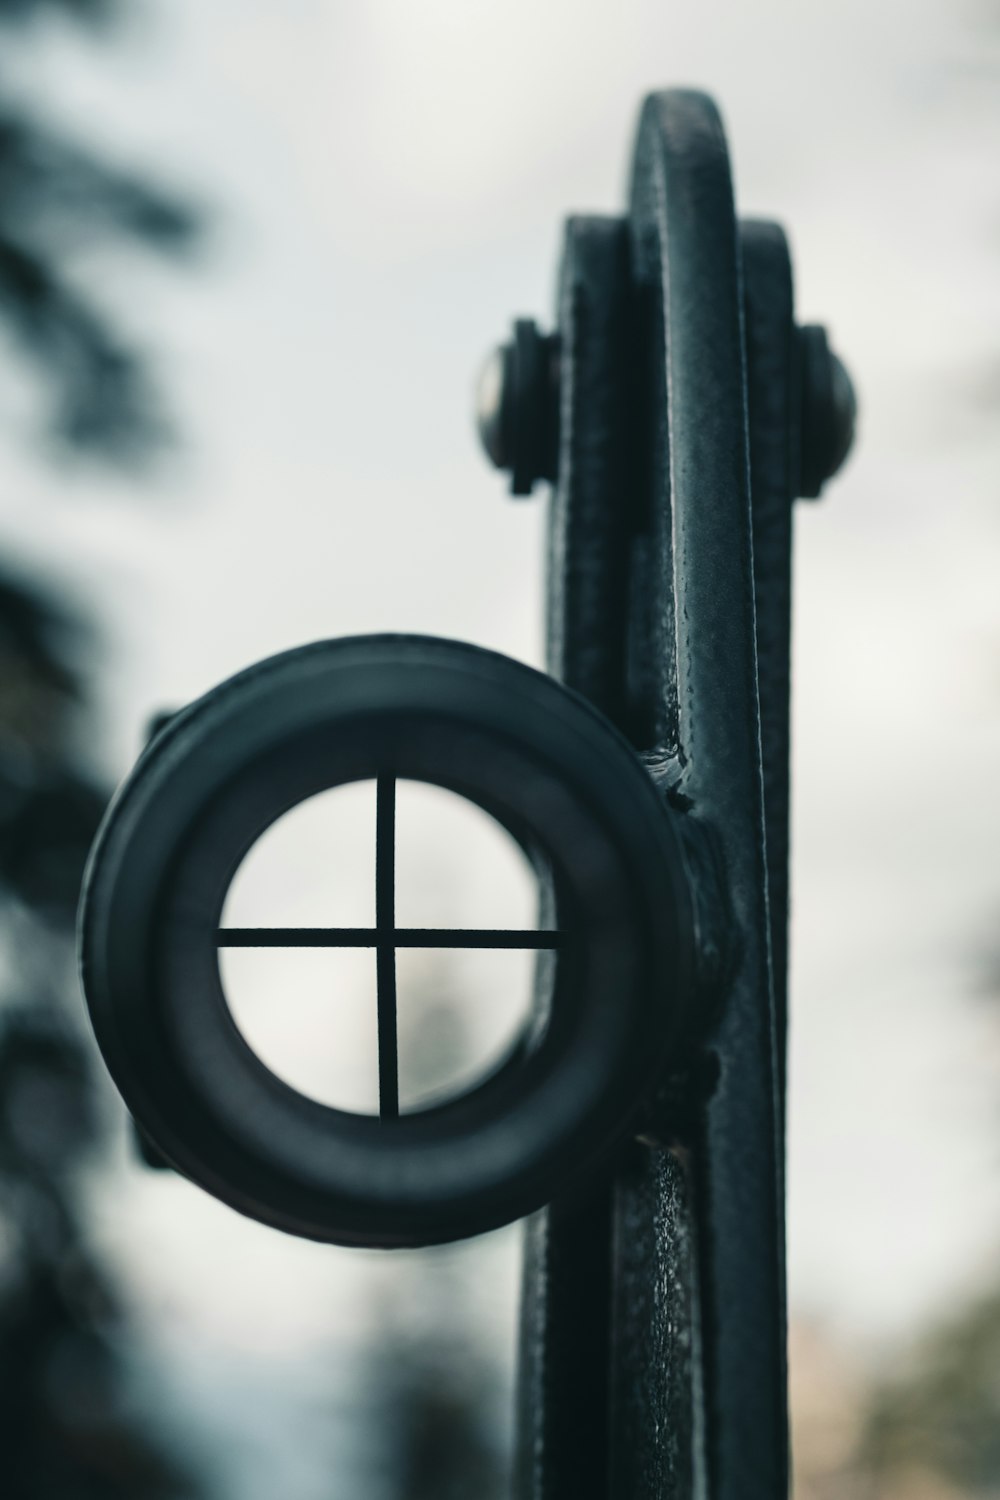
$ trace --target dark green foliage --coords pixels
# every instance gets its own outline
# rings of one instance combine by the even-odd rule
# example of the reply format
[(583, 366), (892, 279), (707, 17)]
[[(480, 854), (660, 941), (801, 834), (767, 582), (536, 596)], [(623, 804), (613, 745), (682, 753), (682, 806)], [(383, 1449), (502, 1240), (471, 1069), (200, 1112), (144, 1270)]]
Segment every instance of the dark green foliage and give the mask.
[(864, 1448), (868, 1465), (877, 1477), (899, 1471), (926, 1469), (950, 1480), (963, 1494), (995, 1496), (1000, 1486), (1000, 1292), (998, 1288), (961, 1309), (955, 1317), (927, 1334), (912, 1351), (909, 1360), (875, 1393), (866, 1425)]
[[(383, 1435), (379, 1448), (378, 1479), (387, 1494), (408, 1500), (502, 1500), (510, 1490), (487, 1414), (496, 1397), (489, 1385), (492, 1372), (479, 1351), (454, 1333), (455, 1310), (443, 1305), (444, 1333), (418, 1344), (401, 1336), (398, 1329), (387, 1331), (385, 1346), (374, 1348), (371, 1372), (372, 1427)], [(442, 1279), (431, 1271), (426, 1288), (433, 1295)]]
[(78, 723), (87, 690), (81, 648), (88, 638), (81, 622), (47, 596), (40, 583), (0, 577), (0, 888), (56, 923), (69, 924), (73, 918), (85, 857), (106, 799), (103, 789), (97, 787), (77, 756)]
[(56, 1497), (75, 1500), (187, 1500), (199, 1491), (151, 1431), (129, 1413), (129, 1330), (110, 1283), (84, 1234), (77, 1204), (78, 1168), (99, 1142), (98, 1119), (88, 1067), (77, 1034), (56, 1009), (34, 993), (20, 1006), (8, 1006), (0, 1021), (0, 1192), (5, 1209), (0, 1224), (4, 1241), (0, 1269), (0, 1469), (4, 1494), (14, 1500)]
[(85, 857), (106, 798), (80, 755), (95, 641), (71, 610), (56, 604), (38, 581), (0, 577), (0, 965), (0, 1341), (0, 1495), (20, 1500), (187, 1500), (199, 1491), (149, 1422), (129, 1408), (133, 1336), (113, 1282), (88, 1236), (80, 1199), (80, 1168), (102, 1148), (102, 1128), (75, 986), (67, 988), (74, 913)]
[(26, 24), (36, 20), (46, 13), (61, 13), (79, 22), (95, 27), (106, 26), (121, 14), (120, 0), (0, 0), (0, 23), (13, 24)]
[[(170, 434), (148, 367), (107, 315), (73, 279), (75, 253), (103, 241), (131, 241), (169, 255), (191, 250), (197, 241), (200, 220), (189, 204), (48, 129), (42, 121), (5, 107), (0, 99), (0, 320), (20, 351), (42, 372), (51, 392), (50, 434), (60, 446), (117, 462), (147, 459)], [(108, 3), (63, 0), (57, 8), (86, 21), (108, 21), (116, 10)], [(46, 6), (0, 0), (0, 22), (30, 20)]]
[[(81, 1206), (81, 1166), (102, 1147), (101, 1117), (71, 969), (73, 920), (85, 857), (106, 799), (82, 750), (90, 691), (99, 667), (94, 636), (42, 581), (0, 568), (0, 1494), (9, 1500), (189, 1500), (201, 1492), (148, 1417), (129, 1402), (135, 1359), (134, 1334), (108, 1271), (88, 1236)], [(192, 244), (197, 225), (186, 207), (5, 106), (0, 97), (0, 322), (11, 350), (32, 361), (51, 397), (50, 433), (63, 449), (120, 463), (149, 458), (166, 427), (148, 370), (102, 311), (73, 280), (77, 249), (125, 241), (173, 253)], [(48, 11), (96, 24), (112, 21), (117, 8), (106, 0), (50, 0), (50, 4), (0, 0), (0, 22), (25, 24)]]
[(60, 443), (104, 458), (132, 460), (150, 455), (169, 431), (144, 361), (115, 330), (104, 313), (72, 282), (72, 254), (82, 245), (106, 238), (130, 238), (162, 252), (176, 253), (192, 248), (199, 228), (193, 211), (186, 205), (149, 187), (131, 174), (112, 168), (29, 120), (0, 112), (0, 316), (21, 350), (40, 368), (52, 390), (51, 432)]

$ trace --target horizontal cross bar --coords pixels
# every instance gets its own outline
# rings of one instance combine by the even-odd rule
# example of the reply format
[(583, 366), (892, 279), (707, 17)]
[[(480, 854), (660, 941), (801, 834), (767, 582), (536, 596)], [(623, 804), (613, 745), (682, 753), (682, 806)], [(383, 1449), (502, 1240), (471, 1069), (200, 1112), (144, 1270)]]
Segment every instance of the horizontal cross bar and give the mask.
[[(393, 933), (392, 945), (397, 948), (435, 948), (548, 950), (562, 947), (563, 934), (550, 930), (396, 928)], [(375, 948), (379, 942), (377, 928), (292, 928), (220, 928), (217, 932), (217, 946), (222, 947), (257, 948), (317, 948), (354, 947)]]

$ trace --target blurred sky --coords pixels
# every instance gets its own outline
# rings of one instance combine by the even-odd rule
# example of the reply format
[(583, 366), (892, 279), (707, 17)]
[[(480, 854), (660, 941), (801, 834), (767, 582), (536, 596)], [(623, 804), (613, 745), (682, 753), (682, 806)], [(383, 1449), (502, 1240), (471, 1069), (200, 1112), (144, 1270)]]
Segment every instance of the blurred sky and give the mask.
[[(713, 92), (727, 120), (741, 211), (778, 218), (791, 233), (801, 319), (825, 322), (855, 376), (863, 409), (859, 450), (820, 506), (798, 508), (795, 659), (793, 1004), (789, 1246), (792, 1301), (867, 1339), (889, 1339), (990, 1271), (1000, 1239), (1000, 1013), (982, 990), (1000, 911), (1000, 593), (997, 583), (1000, 363), (1000, 14), (975, 0), (680, 5), (642, 0), (425, 0), (343, 4), (330, 0), (163, 0), (140, 7), (114, 47), (86, 43), (54, 22), (6, 84), (95, 146), (193, 189), (213, 210), (208, 255), (190, 271), (80, 258), (77, 271), (157, 353), (186, 441), (151, 489), (95, 474), (49, 472), (5, 446), (0, 535), (7, 551), (44, 562), (93, 600), (111, 647), (105, 687), (109, 734), (94, 754), (118, 776), (128, 767), (151, 709), (186, 701), (250, 660), (316, 637), (391, 627), (462, 636), (537, 662), (540, 658), (543, 500), (516, 506), (477, 454), (470, 417), (473, 373), (513, 315), (549, 315), (563, 217), (572, 210), (619, 211), (637, 107), (649, 88), (692, 83)], [(365, 1334), (358, 1284), (389, 1297), (395, 1263), (297, 1244), (239, 1220), (183, 1183), (122, 1169), (105, 1197), (101, 1231), (165, 1325), (211, 1327), (230, 1340), (291, 1351), (338, 1319)], [(508, 1234), (483, 1276), (497, 1331), (508, 1326), (516, 1271)], [(7, 419), (30, 415), (30, 399), (2, 384)]]

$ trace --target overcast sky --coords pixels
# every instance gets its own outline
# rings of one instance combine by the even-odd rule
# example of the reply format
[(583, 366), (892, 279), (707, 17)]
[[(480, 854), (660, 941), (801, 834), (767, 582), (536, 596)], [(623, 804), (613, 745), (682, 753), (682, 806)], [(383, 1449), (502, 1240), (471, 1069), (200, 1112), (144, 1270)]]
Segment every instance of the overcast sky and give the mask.
[[(713, 92), (728, 122), (740, 209), (783, 221), (793, 244), (801, 319), (825, 322), (856, 378), (863, 410), (858, 453), (820, 506), (799, 508), (796, 572), (790, 1267), (792, 1302), (866, 1338), (897, 1334), (991, 1269), (999, 1240), (1000, 1014), (980, 991), (1000, 909), (1000, 593), (997, 586), (1000, 359), (999, 33), (986, 6), (947, 0), (790, 4), (431, 0), (341, 4), (328, 0), (172, 0), (147, 9), (111, 49), (54, 26), (12, 84), (91, 143), (187, 186), (212, 208), (208, 254), (189, 271), (102, 260), (79, 270), (157, 353), (186, 443), (152, 488), (50, 472), (6, 445), (0, 540), (88, 591), (113, 647), (102, 762), (124, 773), (150, 709), (186, 701), (250, 660), (316, 637), (395, 627), (466, 637), (536, 662), (540, 659), (543, 499), (515, 506), (477, 454), (470, 419), (472, 375), (514, 314), (549, 318), (562, 219), (569, 210), (620, 210), (635, 114), (645, 91), (677, 82)], [(103, 1229), (152, 1307), (228, 1338), (294, 1349), (327, 1326), (310, 1300), (322, 1286), (330, 1319), (350, 1316), (355, 1272), (389, 1287), (392, 1266), (292, 1242), (239, 1220), (183, 1182), (122, 1175)], [(509, 1316), (514, 1259), (502, 1241), (495, 1275), (496, 1327)]]

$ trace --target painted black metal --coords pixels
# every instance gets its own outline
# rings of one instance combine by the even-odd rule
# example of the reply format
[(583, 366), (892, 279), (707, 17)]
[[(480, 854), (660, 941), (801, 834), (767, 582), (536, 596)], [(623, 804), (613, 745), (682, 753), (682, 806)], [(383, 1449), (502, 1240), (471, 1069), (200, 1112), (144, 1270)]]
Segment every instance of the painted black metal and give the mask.
[[(548, 930), (520, 929), (405, 928), (391, 927), (391, 946), (396, 950), (403, 948), (442, 949), (449, 948), (547, 950), (562, 947), (563, 934)], [(377, 928), (294, 928), (219, 928), (217, 934), (217, 947), (266, 948), (272, 947), (285, 948), (378, 948), (381, 931)]]
[[(82, 909), (82, 973), (92, 1020), (106, 1060), (145, 1137), (183, 1173), (245, 1213), (301, 1235), (343, 1243), (404, 1246), (466, 1236), (527, 1213), (593, 1166), (621, 1134), (684, 1031), (692, 965), (686, 867), (680, 840), (642, 765), (614, 729), (582, 699), (532, 669), (471, 646), (416, 637), (372, 637), (318, 644), (260, 663), (181, 712), (155, 737), (113, 805), (92, 854)], [(238, 1034), (224, 998), (217, 960), (222, 902), (241, 857), (277, 816), (320, 790), (371, 776), (379, 794), (375, 948), (380, 957), (381, 1120), (330, 1109), (295, 1092), (268, 1070)], [(523, 844), (554, 894), (543, 942), (559, 934), (558, 963), (549, 958), (546, 1011), (498, 1071), (470, 1091), (435, 1107), (398, 1116), (392, 879), (393, 780), (400, 777), (440, 784), (479, 804)], [(271, 946), (275, 934), (265, 929), (248, 940)]]
[[(658, 656), (654, 695), (644, 719), (655, 728), (657, 752), (678, 758), (676, 793), (713, 829), (721, 844), (738, 953), (724, 1003), (707, 1039), (715, 1077), (685, 1148), (687, 1200), (693, 1211), (695, 1276), (688, 1295), (693, 1407), (693, 1482), (717, 1499), (783, 1494), (787, 1487), (781, 1118), (765, 854), (740, 246), (724, 135), (714, 105), (702, 95), (675, 91), (646, 101), (636, 149), (630, 221), (636, 281), (661, 315), (642, 322), (638, 334), (663, 370), (662, 399), (653, 410), (652, 465), (645, 483), (656, 581), (634, 613), (641, 649)], [(656, 1425), (646, 1424), (647, 1444), (653, 1444)]]
[(800, 387), (801, 464), (796, 491), (801, 498), (818, 498), (826, 481), (838, 471), (851, 449), (855, 435), (857, 404), (852, 382), (843, 364), (830, 347), (825, 328), (808, 324), (797, 331), (798, 376)]
[(797, 332), (794, 326), (792, 273), (786, 238), (778, 225), (751, 220), (741, 225), (748, 403), (758, 684), (760, 708), (771, 956), (779, 1080), (779, 1100), (784, 1100), (787, 1023), (787, 956), (788, 902), (792, 529), (793, 508), (801, 462), (800, 407), (798, 396)]
[[(82, 920), (84, 980), (97, 1034), (154, 1163), (170, 1162), (237, 1208), (299, 1234), (346, 1243), (409, 1245), (467, 1235), (537, 1208), (526, 1227), (516, 1483), (520, 1500), (774, 1500), (787, 1492), (783, 1157), (787, 978), (790, 626), (793, 497), (814, 494), (842, 462), (854, 434), (854, 393), (822, 330), (794, 327), (791, 264), (780, 227), (736, 220), (723, 127), (705, 95), (675, 90), (648, 98), (640, 122), (627, 215), (568, 222), (553, 336), (520, 319), (511, 344), (494, 355), (481, 388), (480, 435), (517, 495), (550, 477), (546, 676), (469, 646), (396, 636), (326, 643), (260, 664), (162, 725), (112, 810), (91, 861)], [(330, 1111), (295, 1094), (265, 1070), (238, 1036), (220, 992), (217, 948), (371, 946), (377, 954), (381, 1121)], [(399, 1116), (394, 954), (402, 946), (523, 947), (538, 952), (535, 1014), (516, 1050), (491, 1078), (445, 1107)], [(315, 791), (362, 776), (377, 779), (376, 925), (372, 928), (219, 928), (223, 895), (242, 854), (276, 816)], [(538, 930), (398, 929), (394, 909), (394, 803), (398, 776), (439, 783), (482, 805), (520, 841), (542, 872)]]
[(666, 1078), (640, 1133), (584, 1198), (551, 1205), (529, 1225), (524, 1306), (518, 1480), (526, 1500), (775, 1497), (788, 1489), (783, 1238), (783, 1108), (787, 1003), (788, 796), (791, 516), (803, 469), (804, 394), (800, 338), (793, 322), (791, 271), (784, 235), (774, 224), (736, 224), (725, 142), (715, 109), (702, 95), (676, 91), (647, 100), (640, 128), (629, 219), (568, 222), (558, 307), (562, 397), (558, 477), (551, 499), (549, 587), (549, 670), (592, 698), (629, 735), (665, 798), (685, 814), (702, 963), (703, 1045), (679, 1078)]
[(376, 780), (376, 937), (378, 1049), (379, 1069), (379, 1113), (382, 1120), (399, 1118), (399, 1085), (396, 981), (395, 894), (395, 809), (396, 779), (393, 773), (380, 770)]
[(536, 482), (555, 478), (558, 439), (559, 373), (558, 341), (552, 336), (542, 334), (532, 319), (517, 319), (514, 324), (512, 341), (492, 352), (480, 378), (477, 402), (479, 435), (486, 454), (497, 468), (511, 471), (511, 493), (518, 498), (532, 494)]
[[(631, 310), (627, 230), (619, 219), (571, 219), (567, 225), (558, 296), (557, 325), (561, 346), (559, 478), (551, 496), (549, 522), (547, 665), (554, 676), (585, 696), (620, 726), (626, 719), (626, 696), (623, 674), (630, 533), (628, 522), (631, 393), (633, 377), (630, 330)], [(607, 1421), (609, 1368), (612, 1172), (605, 1172), (574, 1198), (558, 1200), (530, 1221), (526, 1231), (518, 1403), (517, 1493), (535, 1500), (574, 1495), (581, 1500), (608, 1495)]]

